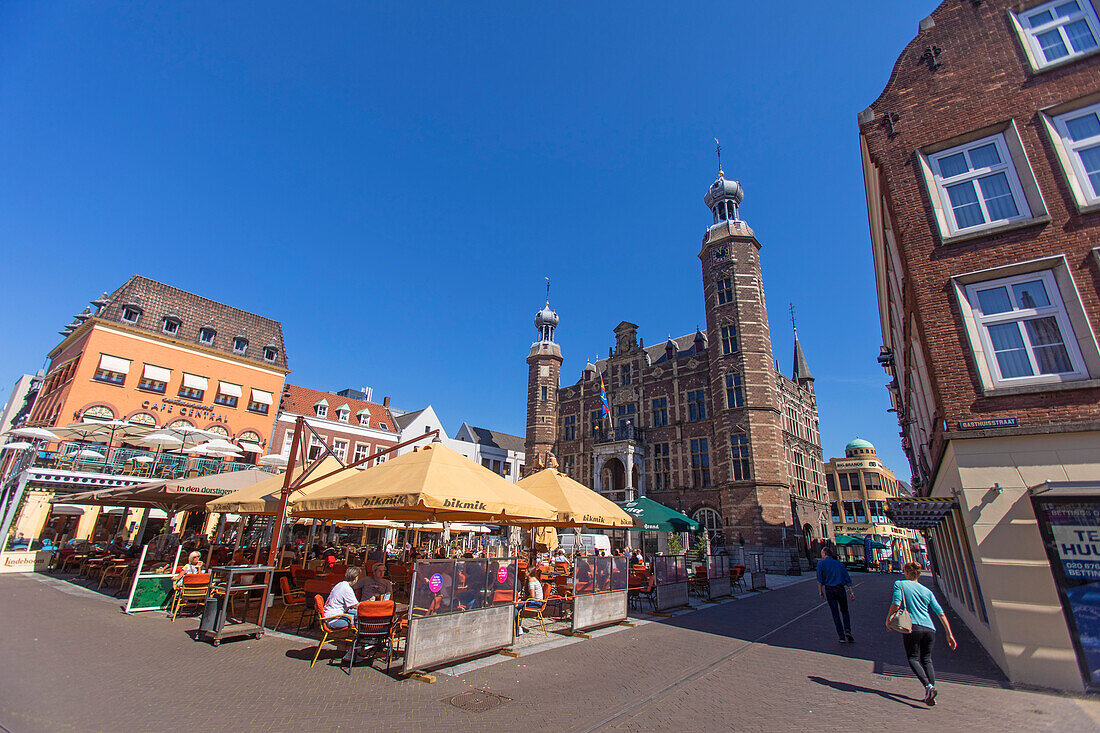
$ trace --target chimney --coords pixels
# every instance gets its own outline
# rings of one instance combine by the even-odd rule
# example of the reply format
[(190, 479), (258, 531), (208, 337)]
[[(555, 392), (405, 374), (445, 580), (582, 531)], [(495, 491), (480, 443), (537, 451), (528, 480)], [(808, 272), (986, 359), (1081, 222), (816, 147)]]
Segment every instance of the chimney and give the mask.
[(383, 406), (387, 408), (389, 407), (390, 403), (390, 398), (389, 396), (385, 396), (383, 400)]

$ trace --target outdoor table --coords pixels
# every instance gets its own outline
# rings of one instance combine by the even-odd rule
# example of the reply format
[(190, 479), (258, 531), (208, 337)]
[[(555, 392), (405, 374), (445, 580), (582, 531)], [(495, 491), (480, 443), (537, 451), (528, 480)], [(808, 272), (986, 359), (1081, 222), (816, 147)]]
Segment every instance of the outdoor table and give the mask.
[[(270, 585), (270, 577), (266, 577), (259, 583), (254, 577), (251, 583), (237, 586), (234, 582), (239, 576), (264, 574), (268, 576), (276, 570), (273, 566), (250, 565), (238, 565), (236, 566), (221, 566), (211, 568), (211, 582), (207, 590), (207, 595), (199, 631), (200, 635), (211, 641), (216, 648), (224, 638), (250, 635), (257, 639), (264, 635), (264, 624), (267, 610), (265, 604), (261, 603), (256, 624), (247, 622), (248, 612), (251, 602), (251, 590), (265, 590)], [(232, 593), (243, 592), (248, 593), (244, 613), (239, 621), (227, 617)]]

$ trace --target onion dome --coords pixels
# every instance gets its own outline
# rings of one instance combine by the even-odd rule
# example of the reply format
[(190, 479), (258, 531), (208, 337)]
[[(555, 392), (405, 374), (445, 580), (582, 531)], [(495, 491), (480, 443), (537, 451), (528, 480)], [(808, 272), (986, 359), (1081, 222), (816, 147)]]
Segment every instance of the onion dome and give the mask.
[(714, 215), (715, 223), (728, 220), (739, 221), (739, 206), (745, 196), (741, 184), (737, 181), (724, 179), (724, 172), (720, 171), (718, 177), (711, 185), (704, 196), (704, 202)]

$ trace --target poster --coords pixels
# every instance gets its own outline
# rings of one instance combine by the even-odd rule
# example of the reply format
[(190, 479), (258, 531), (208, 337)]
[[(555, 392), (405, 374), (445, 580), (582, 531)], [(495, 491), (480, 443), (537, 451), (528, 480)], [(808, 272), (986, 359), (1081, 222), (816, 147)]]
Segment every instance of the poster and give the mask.
[(1041, 529), (1063, 601), (1072, 620), (1083, 670), (1090, 686), (1100, 685), (1100, 501), (1080, 501), (1036, 500), (1036, 509)]

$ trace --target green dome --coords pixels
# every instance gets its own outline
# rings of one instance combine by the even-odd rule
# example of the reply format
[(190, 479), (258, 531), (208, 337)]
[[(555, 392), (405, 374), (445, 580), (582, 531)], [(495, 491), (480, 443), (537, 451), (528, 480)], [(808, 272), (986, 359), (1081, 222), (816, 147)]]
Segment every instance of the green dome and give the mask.
[(874, 450), (874, 446), (869, 442), (860, 438), (856, 438), (847, 444), (845, 448), (846, 452), (857, 449), (867, 449)]

